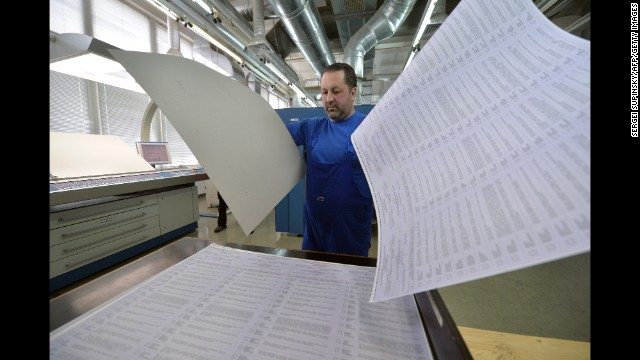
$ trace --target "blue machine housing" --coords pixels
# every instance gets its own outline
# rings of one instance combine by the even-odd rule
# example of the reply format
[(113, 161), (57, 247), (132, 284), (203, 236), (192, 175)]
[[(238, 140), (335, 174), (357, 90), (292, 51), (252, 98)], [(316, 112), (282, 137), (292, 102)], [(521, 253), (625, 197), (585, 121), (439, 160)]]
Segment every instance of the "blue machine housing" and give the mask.
[[(275, 212), (275, 231), (296, 234), (303, 234), (304, 230), (304, 216), (303, 216), (305, 197), (305, 183), (306, 177), (303, 177), (281, 201), (276, 205)], [(326, 115), (323, 108), (319, 107), (313, 108), (288, 108), (275, 110), (285, 124), (295, 121), (299, 121), (306, 118)], [(373, 109), (373, 105), (355, 105), (356, 111), (367, 114)], [(301, 156), (305, 153), (302, 145), (299, 149)]]

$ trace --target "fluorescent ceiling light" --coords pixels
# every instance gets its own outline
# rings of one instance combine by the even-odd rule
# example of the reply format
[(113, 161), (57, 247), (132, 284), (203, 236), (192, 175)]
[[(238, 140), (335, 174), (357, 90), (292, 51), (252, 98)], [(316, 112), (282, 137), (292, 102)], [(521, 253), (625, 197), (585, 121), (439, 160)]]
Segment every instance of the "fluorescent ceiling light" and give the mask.
[(418, 29), (413, 40), (412, 45), (411, 51), (403, 69), (406, 69), (412, 60), (419, 49), (419, 43), (427, 27), (430, 23), (431, 18), (435, 9), (438, 0), (429, 0)]
[(267, 60), (266, 65), (266, 66), (280, 78), (285, 84), (289, 84), (290, 82), (284, 74), (280, 71), (273, 65), (269, 62)]
[(198, 25), (193, 24), (192, 29), (194, 31), (199, 35), (207, 40), (236, 60), (238, 62), (241, 64), (244, 63), (243, 59), (241, 58), (228, 48), (217, 40), (212, 37), (209, 33), (197, 26)]
[(305, 94), (297, 86), (292, 84), (291, 87), (297, 95), (301, 98), (306, 98)]
[(275, 87), (277, 86), (281, 91), (282, 89), (281, 84), (277, 81), (277, 77), (275, 81), (273, 79), (273, 75), (264, 71), (264, 69), (255, 67), (250, 63), (245, 63), (244, 66), (245, 67), (255, 76), (260, 79), (262, 79), (262, 81), (270, 86)]
[(211, 8), (207, 3), (202, 0), (193, 0), (193, 2), (197, 3), (202, 9), (208, 12), (211, 12)]
[(407, 68), (412, 60), (416, 53), (417, 52), (412, 49), (407, 60), (403, 69), (403, 70)]
[(432, 16), (436, 6), (437, 0), (430, 0), (428, 4), (424, 15), (420, 23), (419, 27), (411, 47), (414, 47), (419, 44), (420, 39), (421, 39)]
[(147, 0), (147, 2), (151, 4), (158, 9), (167, 15), (174, 20), (177, 20), (178, 16), (169, 9), (165, 7), (153, 0)]
[(130, 90), (142, 93), (146, 93), (142, 88), (124, 68), (121, 64), (114, 59), (108, 50), (117, 48), (111, 45), (83, 34), (71, 33), (50, 35), (50, 70)]

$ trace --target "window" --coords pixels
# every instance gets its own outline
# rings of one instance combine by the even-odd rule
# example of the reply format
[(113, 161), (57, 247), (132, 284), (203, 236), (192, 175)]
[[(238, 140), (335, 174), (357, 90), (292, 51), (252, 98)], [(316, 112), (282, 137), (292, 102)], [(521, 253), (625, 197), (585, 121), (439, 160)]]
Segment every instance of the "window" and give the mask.
[[(141, 127), (144, 114), (151, 100), (147, 95), (50, 71), (50, 131), (95, 134), (115, 135), (120, 137), (134, 149), (141, 136)], [(86, 34), (126, 50), (166, 53), (169, 45), (166, 18), (157, 18), (147, 13), (143, 13), (117, 0), (50, 0), (50, 30), (59, 33), (73, 32)], [(151, 124), (150, 141), (169, 141), (173, 165), (198, 165), (197, 160), (187, 145), (164, 115), (158, 109)], [(289, 107), (288, 96), (261, 86), (261, 96), (275, 109)], [(186, 58), (193, 58), (193, 40), (197, 36), (188, 30), (180, 30), (180, 52)]]

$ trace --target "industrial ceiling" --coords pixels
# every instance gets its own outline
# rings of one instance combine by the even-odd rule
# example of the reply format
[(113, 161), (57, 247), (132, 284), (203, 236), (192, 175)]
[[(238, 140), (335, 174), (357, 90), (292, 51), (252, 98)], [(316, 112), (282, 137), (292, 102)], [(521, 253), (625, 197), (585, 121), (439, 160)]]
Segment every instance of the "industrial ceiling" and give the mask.
[[(257, 74), (265, 74), (277, 80), (271, 69), (275, 67), (309, 96), (318, 99), (320, 70), (331, 62), (348, 62), (355, 68), (359, 78), (361, 98), (357, 102), (363, 104), (376, 104), (404, 68), (411, 51), (419, 51), (461, 0), (189, 0), (158, 0), (157, 2), (171, 8), (178, 16), (182, 16), (185, 24), (190, 23), (213, 30), (212, 36), (223, 44), (242, 52), (241, 56), (248, 57), (250, 62), (242, 71), (246, 77), (249, 70)], [(558, 26), (582, 38), (590, 40), (590, 0), (534, 0), (537, 7)], [(416, 46), (414, 40), (421, 21), (429, 7), (433, 7), (428, 18), (430, 22)], [(125, 0), (149, 11), (157, 13), (157, 9), (144, 0)], [(211, 14), (201, 9), (204, 5), (212, 9)], [(296, 97), (296, 93), (290, 92), (292, 98)]]

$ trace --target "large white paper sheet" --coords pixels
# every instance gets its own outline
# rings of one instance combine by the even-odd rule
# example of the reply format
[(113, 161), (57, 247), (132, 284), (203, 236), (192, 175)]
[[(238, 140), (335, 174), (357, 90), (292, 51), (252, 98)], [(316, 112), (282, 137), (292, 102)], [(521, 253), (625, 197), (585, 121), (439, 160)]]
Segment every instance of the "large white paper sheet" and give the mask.
[(369, 303), (375, 268), (287, 258), (226, 248), (213, 244), (115, 299), (55, 330), (50, 335), (50, 359), (256, 359), (308, 360), (343, 359), (401, 360), (412, 359), (433, 359), (414, 297), (407, 296), (380, 303)]
[(119, 50), (110, 50), (114, 56), (137, 81), (166, 116), (188, 146), (225, 200), (246, 236), (253, 230), (304, 175), (305, 165), (295, 144), (279, 116), (262, 97), (245, 86), (195, 61), (172, 55), (147, 53)]
[(463, 0), (456, 8), (380, 101), (353, 135), (352, 139), (372, 190), (378, 218), (378, 265), (371, 301), (378, 301), (459, 283), (517, 269), (588, 251), (590, 247), (590, 43), (558, 28), (547, 19), (530, 0)]
[(119, 137), (114, 135), (104, 135), (54, 132), (50, 132), (50, 147), (49, 166), (51, 175), (59, 179), (99, 176), (154, 171), (153, 167)]

